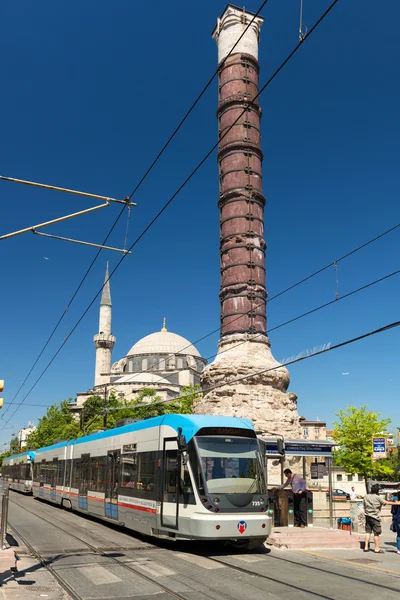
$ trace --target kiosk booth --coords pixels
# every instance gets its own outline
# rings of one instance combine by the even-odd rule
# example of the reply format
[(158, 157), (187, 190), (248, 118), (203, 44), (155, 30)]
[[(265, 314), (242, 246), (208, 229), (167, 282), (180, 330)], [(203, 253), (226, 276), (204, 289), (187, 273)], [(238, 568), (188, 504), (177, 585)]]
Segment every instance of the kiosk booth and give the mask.
[[(296, 469), (306, 480), (306, 460), (308, 456), (317, 460), (323, 458), (328, 474), (329, 508), (329, 516), (330, 528), (334, 528), (333, 509), (332, 460), (333, 449), (336, 444), (328, 441), (288, 440), (281, 438), (258, 438), (264, 449), (267, 484), (269, 489), (268, 506), (268, 511), (273, 520), (275, 526), (285, 526), (294, 527), (294, 502), (293, 493), (290, 487), (272, 492), (271, 488), (281, 485), (285, 482), (284, 469), (286, 460), (294, 457), (302, 459), (301, 467)], [(307, 512), (307, 526), (313, 526), (313, 502), (312, 491), (307, 490), (306, 494)], [(269, 465), (274, 462), (274, 471), (278, 473), (278, 480), (271, 480)], [(315, 474), (318, 478), (318, 467)]]

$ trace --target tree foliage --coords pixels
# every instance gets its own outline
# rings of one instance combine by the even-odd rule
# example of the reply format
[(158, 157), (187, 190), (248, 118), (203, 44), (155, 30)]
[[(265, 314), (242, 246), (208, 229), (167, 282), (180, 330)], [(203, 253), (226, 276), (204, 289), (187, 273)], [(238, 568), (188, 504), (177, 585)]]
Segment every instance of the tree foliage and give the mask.
[(28, 435), (26, 441), (26, 448), (32, 450), (51, 445), (57, 440), (68, 440), (79, 436), (80, 432), (79, 424), (74, 420), (72, 412), (68, 406), (70, 400), (66, 400), (52, 405), (47, 409), (46, 415), (40, 418), (36, 430)]
[(338, 443), (338, 448), (335, 452), (335, 464), (344, 467), (347, 473), (351, 474), (362, 473), (368, 491), (367, 478), (383, 479), (393, 475), (393, 467), (385, 461), (379, 460), (373, 460), (372, 441), (373, 436), (385, 433), (391, 421), (390, 419), (380, 419), (380, 413), (367, 410), (367, 406), (363, 405), (359, 409), (353, 406), (348, 406), (346, 410), (341, 410), (335, 415), (340, 419), (333, 423), (334, 427), (333, 440)]
[(45, 416), (40, 419), (36, 430), (27, 437), (26, 448), (34, 450), (41, 447), (52, 445), (57, 440), (68, 440), (86, 435), (103, 428), (105, 423), (107, 429), (114, 428), (117, 421), (127, 418), (141, 419), (173, 413), (186, 414), (192, 412), (194, 400), (201, 395), (200, 386), (190, 386), (183, 388), (179, 399), (166, 402), (159, 397), (154, 389), (148, 388), (141, 389), (132, 400), (127, 400), (122, 396), (112, 393), (106, 398), (96, 395), (90, 397), (83, 406), (79, 420), (75, 420), (74, 416), (68, 405), (70, 401), (66, 400), (52, 405), (48, 408)]
[(92, 396), (86, 401), (82, 410), (81, 421), (82, 428), (86, 434), (104, 427), (104, 415), (106, 412), (106, 424), (108, 429), (115, 427), (116, 422), (125, 418), (143, 419), (172, 413), (181, 414), (190, 414), (192, 411), (194, 400), (201, 395), (200, 386), (183, 387), (179, 399), (166, 402), (157, 395), (155, 390), (151, 388), (144, 388), (138, 391), (134, 399), (128, 400), (122, 397), (118, 397), (112, 392), (106, 400), (99, 396)]
[(20, 445), (19, 441), (17, 437), (13, 437), (10, 442), (10, 455), (18, 454), (21, 452)]

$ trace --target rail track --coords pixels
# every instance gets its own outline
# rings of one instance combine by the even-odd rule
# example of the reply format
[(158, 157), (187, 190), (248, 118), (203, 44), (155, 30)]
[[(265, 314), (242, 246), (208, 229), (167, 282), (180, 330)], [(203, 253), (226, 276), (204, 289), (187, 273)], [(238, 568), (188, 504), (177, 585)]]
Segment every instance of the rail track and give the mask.
[[(177, 600), (188, 600), (188, 597), (180, 594), (156, 580), (157, 579), (145, 574), (141, 571), (126, 563), (108, 554), (109, 550), (104, 550), (100, 549), (60, 526), (54, 523), (54, 521), (46, 518), (34, 511), (27, 509), (25, 506), (15, 503), (26, 512), (28, 512), (37, 518), (51, 525), (57, 529), (84, 544), (92, 553), (107, 559), (111, 563), (119, 566), (145, 580), (157, 586), (161, 590)], [(72, 600), (84, 600), (84, 598), (75, 591), (68, 583), (52, 566), (48, 560), (30, 543), (14, 525), (8, 523), (8, 527), (18, 536), (31, 553), (52, 575), (63, 589), (71, 596)], [(229, 600), (233, 599), (229, 596), (219, 593), (219, 597)], [(207, 592), (203, 593), (205, 599), (209, 597)]]
[[(168, 586), (161, 583), (156, 579), (129, 564), (109, 555), (109, 551), (122, 550), (131, 550), (136, 548), (115, 547), (104, 549), (97, 547), (68, 530), (68, 523), (63, 523), (63, 527), (35, 511), (28, 508), (24, 505), (15, 502), (16, 505), (43, 521), (51, 525), (60, 531), (67, 534), (78, 541), (94, 554), (104, 557), (112, 564), (116, 564), (139, 577), (155, 585), (162, 591), (179, 600), (187, 600), (187, 596), (181, 594), (175, 591)], [(234, 571), (251, 577), (268, 581), (276, 585), (277, 584), (296, 592), (306, 594), (313, 598), (319, 598), (323, 600), (336, 600), (337, 597), (332, 597), (321, 592), (305, 588), (293, 581), (293, 573), (287, 580), (281, 579), (274, 575), (269, 575), (241, 566), (236, 565), (225, 559), (224, 555), (216, 557), (209, 553), (191, 552), (184, 552), (193, 556), (205, 557), (209, 560)], [(309, 565), (292, 560), (288, 557), (280, 557), (269, 554), (267, 560), (274, 562), (278, 561), (293, 565), (300, 569), (305, 569), (319, 572), (346, 580), (389, 591), (398, 593), (400, 588), (379, 583), (372, 580), (341, 573), (334, 573), (330, 570), (313, 565)], [(40, 552), (34, 548), (18, 530), (15, 526), (9, 525), (30, 551), (53, 576), (64, 590), (75, 600), (83, 600), (57, 572)], [(146, 542), (145, 550), (157, 550), (159, 546)], [(220, 599), (232, 600), (231, 596), (218, 592)], [(94, 533), (90, 532), (92, 538), (98, 539), (101, 544), (105, 541)], [(202, 593), (204, 598), (210, 597), (205, 589)], [(374, 593), (370, 587), (366, 591), (367, 595)], [(50, 505), (54, 508), (58, 507)]]

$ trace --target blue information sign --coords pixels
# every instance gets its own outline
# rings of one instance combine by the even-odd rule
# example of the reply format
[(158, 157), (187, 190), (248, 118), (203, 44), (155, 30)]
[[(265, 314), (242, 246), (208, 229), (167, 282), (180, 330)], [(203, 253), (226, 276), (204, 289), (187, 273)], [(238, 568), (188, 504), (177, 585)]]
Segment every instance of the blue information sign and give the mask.
[(373, 457), (376, 458), (385, 458), (386, 456), (386, 438), (384, 437), (374, 437), (372, 441), (373, 443)]

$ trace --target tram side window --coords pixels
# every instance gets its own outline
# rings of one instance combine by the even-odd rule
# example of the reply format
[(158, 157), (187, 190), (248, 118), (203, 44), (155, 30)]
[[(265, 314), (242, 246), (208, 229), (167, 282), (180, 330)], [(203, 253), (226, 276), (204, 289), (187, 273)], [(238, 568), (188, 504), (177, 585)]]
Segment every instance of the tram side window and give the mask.
[(65, 463), (67, 461), (64, 460), (60, 460), (58, 466), (57, 479), (56, 483), (58, 486), (62, 486), (64, 485), (64, 481)]
[(31, 465), (29, 464), (21, 464), (21, 479), (25, 480), (23, 481), (30, 480), (31, 478)]
[(58, 462), (58, 458), (53, 458), (53, 462), (49, 464), (50, 472), (50, 484), (52, 488), (55, 488), (57, 484), (58, 472), (59, 466)]
[(74, 488), (79, 488), (80, 481), (81, 477), (80, 470), (81, 472), (81, 460), (79, 459), (74, 459), (73, 462), (73, 471), (71, 487)]
[(46, 461), (44, 460), (43, 459), (39, 466), (39, 480), (42, 484), (46, 483)]
[[(137, 485), (137, 453), (130, 453), (121, 455), (121, 470), (120, 485), (124, 490), (124, 494), (126, 489), (136, 489)], [(128, 491), (126, 495), (129, 495)]]
[[(174, 495), (176, 492), (176, 485), (178, 473), (177, 472), (177, 450), (168, 450), (166, 453), (164, 495)], [(194, 503), (194, 496), (193, 487), (188, 469), (185, 466), (184, 473), (183, 488), (182, 490), (184, 495), (186, 495), (185, 502)]]
[(66, 459), (65, 472), (65, 485), (66, 487), (70, 487), (71, 471), (72, 463), (72, 459), (68, 459), (67, 461)]
[(139, 497), (147, 497), (151, 498), (155, 497), (155, 486), (156, 464), (156, 452), (145, 452), (137, 454), (137, 492)]
[(177, 450), (167, 450), (165, 458), (165, 465), (164, 494), (176, 494), (176, 487), (177, 475), (176, 471), (177, 467)]
[(91, 457), (91, 478), (89, 484), (89, 489), (92, 491), (101, 492), (105, 492), (104, 480), (105, 482), (105, 467), (106, 457), (102, 456), (103, 457)]

